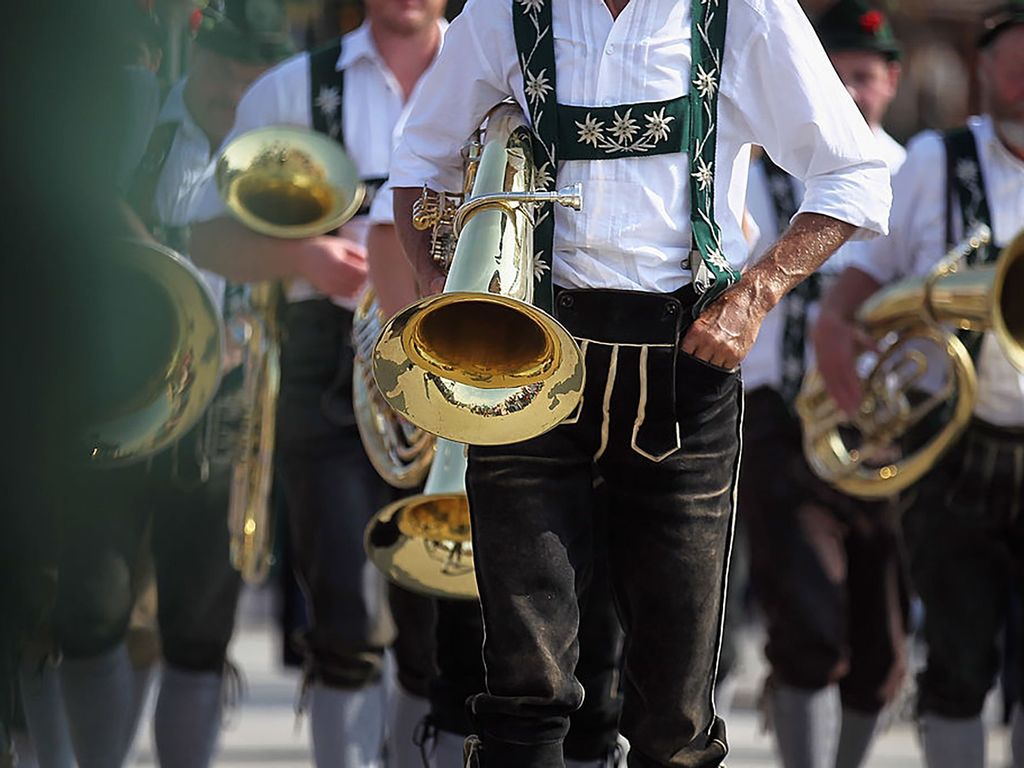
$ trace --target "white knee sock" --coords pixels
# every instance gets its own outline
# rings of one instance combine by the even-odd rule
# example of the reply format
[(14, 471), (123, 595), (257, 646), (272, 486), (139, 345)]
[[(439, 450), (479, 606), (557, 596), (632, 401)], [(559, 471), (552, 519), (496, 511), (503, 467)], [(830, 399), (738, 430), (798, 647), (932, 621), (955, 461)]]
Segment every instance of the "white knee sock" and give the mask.
[(840, 721), (840, 702), (838, 689), (835, 685), (816, 690), (805, 690), (781, 686), (774, 687), (771, 692), (772, 723), (781, 762), (784, 768), (831, 768), (835, 765)]
[(162, 672), (154, 719), (155, 745), (161, 768), (207, 768), (212, 762), (222, 724), (222, 702), (223, 674), (210, 672), (192, 672), (165, 665)]
[(842, 711), (842, 716), (838, 752), (836, 762), (836, 768), (859, 768), (864, 764), (873, 740), (879, 717), (879, 713), (867, 713), (854, 711), (844, 707)]
[(931, 713), (921, 716), (920, 727), (926, 766), (930, 768), (984, 768), (985, 750), (984, 728), (980, 717), (965, 719), (947, 718)]
[(107, 653), (87, 658), (71, 659), (64, 657), (59, 669), (60, 682), (71, 738), (79, 768), (117, 768), (122, 765), (127, 752), (133, 715), (133, 687), (134, 671), (125, 646), (121, 644)]
[(57, 669), (47, 660), (39, 669), (29, 669), (23, 666), (20, 671), (19, 680), (22, 701), (30, 737), (38, 765), (42, 768), (74, 768), (74, 756)]
[(315, 682), (311, 697), (311, 724), (314, 760), (317, 768), (380, 768), (382, 763), (383, 739), (385, 723), (384, 691), (381, 683), (357, 690), (336, 689)]
[(391, 691), (394, 699), (391, 708), (388, 729), (387, 754), (387, 768), (423, 768), (423, 761), (420, 748), (414, 741), (415, 730), (429, 713), (430, 705), (427, 699), (408, 692), (397, 682)]
[(432, 749), (427, 750), (430, 757), (430, 768), (463, 768), (464, 741), (465, 739), (462, 735), (440, 729), (436, 731), (434, 744)]

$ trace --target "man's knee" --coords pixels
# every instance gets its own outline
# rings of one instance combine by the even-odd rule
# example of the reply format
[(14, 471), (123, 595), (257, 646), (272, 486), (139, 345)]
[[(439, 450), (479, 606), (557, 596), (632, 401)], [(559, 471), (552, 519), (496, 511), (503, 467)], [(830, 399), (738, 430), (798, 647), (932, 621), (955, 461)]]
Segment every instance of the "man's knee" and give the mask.
[(123, 558), (111, 552), (96, 552), (87, 567), (75, 568), (63, 568), (53, 618), (54, 631), (62, 652), (72, 657), (92, 656), (110, 649), (125, 637), (133, 602), (130, 568)]

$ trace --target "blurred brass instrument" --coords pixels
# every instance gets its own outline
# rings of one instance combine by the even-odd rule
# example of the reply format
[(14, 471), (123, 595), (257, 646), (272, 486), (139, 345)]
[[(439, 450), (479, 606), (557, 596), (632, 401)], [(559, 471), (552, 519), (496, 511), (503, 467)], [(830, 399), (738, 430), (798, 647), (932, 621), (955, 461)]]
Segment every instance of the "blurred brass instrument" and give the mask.
[(439, 437), (433, 462), (423, 493), (390, 504), (375, 516), (366, 529), (364, 545), (370, 560), (389, 580), (410, 591), (430, 596), (452, 599), (478, 599), (473, 562), (469, 506), (465, 489), (466, 457), (463, 445)]
[(518, 108), (504, 103), (489, 114), (481, 139), (469, 146), (464, 197), (425, 189), (413, 216), (415, 226), (433, 230), (433, 253), (448, 273), (444, 292), (415, 302), (387, 322), (373, 354), (374, 377), (386, 401), (412, 423), (429, 432), (464, 444), (503, 444), (528, 439), (553, 428), (574, 411), (581, 395), (583, 378), (582, 358), (576, 342), (556, 320), (531, 304), (535, 279), (533, 245), (534, 203), (550, 201), (579, 210), (582, 204), (579, 184), (554, 192), (539, 192), (529, 131)]
[[(851, 418), (841, 412), (830, 397), (818, 369), (809, 370), (795, 404), (802, 424), (805, 456), (816, 475), (848, 494), (864, 498), (884, 498), (900, 492), (921, 478), (960, 437), (970, 421), (977, 395), (976, 371), (969, 352), (947, 323), (963, 330), (992, 332), (1013, 366), (1024, 370), (1024, 253), (1024, 233), (1016, 237), (995, 264), (967, 269), (961, 265), (966, 255), (988, 243), (991, 235), (987, 226), (976, 227), (928, 276), (902, 280), (878, 292), (858, 311), (857, 322), (878, 342), (891, 335), (896, 339), (880, 353), (878, 360), (862, 382), (864, 395), (858, 413)], [(942, 387), (919, 402), (911, 394), (927, 373), (930, 364), (921, 349), (929, 344), (943, 350), (949, 369)], [(920, 448), (907, 448), (899, 458), (898, 441), (937, 409), (949, 407), (949, 419)]]
[(109, 357), (102, 365), (105, 372), (95, 394), (85, 396), (90, 404), (82, 451), (91, 465), (102, 468), (126, 465), (152, 457), (180, 439), (203, 415), (217, 391), (221, 373), (223, 328), (219, 310), (202, 276), (190, 262), (172, 250), (156, 244), (132, 240), (116, 240), (109, 259), (98, 268), (97, 285), (101, 286), (91, 319), (102, 329), (102, 353)]
[(384, 320), (373, 289), (367, 288), (354, 314), (352, 335), (354, 352), (353, 371), (353, 403), (357, 426), (369, 460), (383, 479), (395, 488), (408, 489), (420, 485), (429, 470), (434, 451), (434, 436), (416, 427), (403, 418), (384, 401), (373, 379), (371, 361), (374, 344), (379, 336)]
[[(216, 164), (216, 186), (229, 211), (242, 223), (258, 233), (277, 238), (302, 238), (325, 234), (341, 226), (358, 211), (366, 192), (356, 168), (337, 142), (312, 130), (291, 126), (273, 126), (250, 131), (235, 138), (224, 148)], [(243, 389), (246, 415), (237, 444), (238, 458), (234, 464), (229, 512), (232, 563), (247, 582), (258, 583), (266, 577), (272, 564), (272, 528), (269, 498), (272, 476), (272, 457), (279, 378), (280, 330), (277, 319), (281, 286), (271, 281), (250, 286), (248, 306), (230, 320), (243, 355)]]

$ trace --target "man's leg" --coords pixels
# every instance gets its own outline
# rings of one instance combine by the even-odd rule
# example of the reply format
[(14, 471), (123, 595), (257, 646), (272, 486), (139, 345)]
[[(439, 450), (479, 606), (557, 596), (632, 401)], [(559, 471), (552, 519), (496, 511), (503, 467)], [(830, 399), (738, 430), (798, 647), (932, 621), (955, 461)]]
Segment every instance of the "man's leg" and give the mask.
[[(159, 474), (153, 488), (154, 519), (152, 544), (158, 585), (158, 616), (164, 661), (154, 718), (155, 743), (160, 764), (166, 768), (206, 768), (212, 761), (221, 729), (227, 649), (233, 632), (241, 581), (239, 574), (230, 564), (227, 520), (231, 473), (230, 466), (215, 466), (208, 481), (182, 489), (169, 469)], [(186, 439), (176, 448), (182, 456), (192, 454), (192, 440)]]
[(428, 715), (430, 706), (428, 697), (430, 682), (436, 677), (435, 646), (436, 601), (432, 598), (410, 592), (394, 584), (388, 584), (388, 601), (396, 629), (396, 637), (392, 647), (396, 679), (393, 688), (393, 701), (389, 702), (387, 749), (387, 768), (423, 768), (423, 760), (415, 738), (422, 722)]

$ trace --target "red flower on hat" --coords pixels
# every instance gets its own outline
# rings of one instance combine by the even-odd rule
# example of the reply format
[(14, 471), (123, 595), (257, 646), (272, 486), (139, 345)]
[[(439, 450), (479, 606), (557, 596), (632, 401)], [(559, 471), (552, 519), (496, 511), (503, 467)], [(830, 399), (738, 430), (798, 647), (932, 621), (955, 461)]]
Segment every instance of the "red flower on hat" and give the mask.
[(192, 34), (195, 35), (198, 31), (203, 19), (203, 12), (202, 8), (195, 8), (191, 14), (189, 20), (189, 27)]
[(877, 10), (871, 10), (866, 12), (860, 17), (859, 22), (861, 29), (865, 32), (871, 34), (877, 34), (881, 29), (885, 22), (884, 14)]

